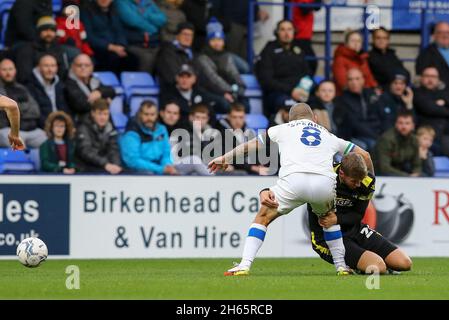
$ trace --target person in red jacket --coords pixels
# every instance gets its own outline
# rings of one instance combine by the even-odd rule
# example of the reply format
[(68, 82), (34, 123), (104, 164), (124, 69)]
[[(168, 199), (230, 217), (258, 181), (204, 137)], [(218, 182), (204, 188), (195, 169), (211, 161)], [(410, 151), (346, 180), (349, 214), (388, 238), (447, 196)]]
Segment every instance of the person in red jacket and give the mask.
[[(87, 35), (83, 24), (79, 18), (79, 11), (74, 11), (74, 7), (77, 2), (75, 1), (65, 1), (64, 5), (65, 5), (61, 11), (60, 15), (56, 18), (58, 42), (65, 45), (69, 47), (77, 48), (81, 52), (78, 53), (83, 53), (93, 57), (94, 53), (87, 40)], [(74, 14), (78, 17), (78, 21), (69, 17)]]
[(350, 31), (345, 36), (345, 43), (339, 45), (335, 51), (333, 64), (332, 68), (334, 80), (337, 88), (337, 95), (341, 95), (342, 92), (346, 85), (347, 80), (346, 76), (348, 71), (353, 68), (358, 68), (363, 74), (365, 81), (364, 88), (376, 88), (378, 84), (373, 75), (370, 69), (368, 61), (368, 53), (362, 50), (362, 35), (357, 31)]

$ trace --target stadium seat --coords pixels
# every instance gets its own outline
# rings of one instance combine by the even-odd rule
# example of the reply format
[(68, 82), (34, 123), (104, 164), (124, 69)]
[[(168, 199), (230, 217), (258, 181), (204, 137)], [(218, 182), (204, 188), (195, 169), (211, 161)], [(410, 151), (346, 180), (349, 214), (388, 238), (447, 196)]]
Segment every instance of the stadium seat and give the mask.
[(94, 75), (95, 77), (99, 78), (103, 85), (112, 86), (115, 90), (117, 95), (123, 95), (124, 91), (122, 86), (119, 81), (116, 75), (112, 72), (108, 71), (103, 71), (105, 72), (95, 72)]
[(130, 116), (132, 117), (137, 113), (139, 108), (140, 108), (141, 103), (145, 100), (151, 100), (157, 105), (158, 105), (158, 101), (157, 97), (151, 96), (136, 96), (138, 97), (133, 97), (131, 98), (129, 103), (130, 109)]
[(123, 103), (124, 105), (124, 100), (122, 96), (116, 96), (112, 101), (110, 106), (110, 110), (111, 114), (123, 114), (124, 112)]
[(268, 129), (269, 122), (267, 118), (264, 115), (260, 114), (247, 114), (246, 117), (246, 123), (248, 128), (256, 130), (264, 129)]
[(14, 3), (14, 1), (6, 0), (8, 1), (4, 1), (0, 2), (0, 16), (1, 24), (0, 43), (2, 49), (4, 47), (5, 37), (6, 30), (9, 16), (9, 12), (11, 8)]
[(41, 166), (40, 159), (40, 151), (38, 148), (34, 148), (29, 150), (29, 157), (32, 162), (33, 162), (35, 170), (38, 171), (40, 171)]
[(125, 114), (121, 113), (112, 113), (111, 115), (112, 121), (119, 132), (122, 133), (125, 131), (127, 123), (128, 123), (128, 118)]
[(157, 96), (159, 93), (159, 87), (153, 78), (149, 73), (143, 72), (122, 72), (120, 77), (122, 85), (124, 88), (126, 96), (129, 102), (132, 97), (137, 96)]
[(34, 164), (29, 155), (29, 151), (14, 151), (8, 148), (0, 148), (0, 173), (19, 173), (34, 172), (36, 169)]
[(434, 157), (435, 171), (435, 176), (438, 177), (449, 177), (449, 158), (447, 157), (441, 156), (443, 157)]
[(314, 83), (318, 85), (320, 83), (324, 80), (325, 80), (325, 77), (320, 75), (316, 75), (313, 77)]
[(241, 77), (246, 86), (245, 95), (249, 100), (250, 108), (250, 114), (263, 114), (262, 101), (262, 91), (260, 86), (256, 78), (253, 74), (242, 74)]
[(59, 13), (62, 8), (62, 0), (53, 0), (52, 2), (53, 12), (55, 13)]

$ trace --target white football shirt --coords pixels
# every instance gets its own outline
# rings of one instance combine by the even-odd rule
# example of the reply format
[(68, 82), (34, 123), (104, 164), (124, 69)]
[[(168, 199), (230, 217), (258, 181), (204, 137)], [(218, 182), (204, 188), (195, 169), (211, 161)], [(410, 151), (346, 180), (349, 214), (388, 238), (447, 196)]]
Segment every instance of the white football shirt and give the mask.
[(278, 144), (279, 148), (281, 167), (279, 173), (280, 178), (284, 177), (292, 173), (301, 172), (315, 173), (335, 178), (336, 175), (333, 169), (333, 158), (336, 153), (345, 154), (351, 152), (356, 146), (352, 143), (339, 138), (332, 134), (325, 128), (310, 120), (302, 119), (269, 128), (268, 133), (269, 138)]

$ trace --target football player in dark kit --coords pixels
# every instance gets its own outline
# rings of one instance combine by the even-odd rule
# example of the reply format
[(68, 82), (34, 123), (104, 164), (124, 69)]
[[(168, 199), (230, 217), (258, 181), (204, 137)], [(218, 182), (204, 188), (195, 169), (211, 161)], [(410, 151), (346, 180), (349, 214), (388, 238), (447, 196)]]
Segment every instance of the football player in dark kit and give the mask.
[[(344, 156), (340, 164), (336, 165), (334, 169), (337, 175), (336, 196), (336, 212), (332, 212), (320, 219), (313, 213), (310, 206), (308, 206), (308, 216), (312, 247), (325, 262), (333, 263), (332, 257), (328, 248), (322, 230), (323, 226), (327, 228), (335, 224), (340, 224), (343, 235), (343, 240), (346, 250), (345, 259), (348, 266), (355, 270), (363, 272), (373, 272), (373, 266), (383, 275), (391, 270), (396, 271), (407, 271), (411, 269), (412, 261), (404, 252), (391, 242), (362, 222), (366, 210), (375, 190), (375, 177), (373, 172), (369, 172), (363, 158), (356, 154), (349, 154)], [(268, 206), (278, 206), (274, 196), (268, 190), (263, 190), (260, 195), (261, 203)]]

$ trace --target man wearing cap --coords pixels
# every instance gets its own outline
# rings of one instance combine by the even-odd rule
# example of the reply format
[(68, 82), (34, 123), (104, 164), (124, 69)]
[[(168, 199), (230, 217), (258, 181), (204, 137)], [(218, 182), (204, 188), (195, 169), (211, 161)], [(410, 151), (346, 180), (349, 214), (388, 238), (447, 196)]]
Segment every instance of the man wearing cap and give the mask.
[(214, 111), (215, 102), (209, 93), (203, 90), (196, 85), (197, 77), (195, 70), (190, 64), (182, 64), (176, 74), (175, 79), (175, 85), (161, 88), (160, 105), (164, 105), (170, 101), (174, 101), (179, 105), (182, 119), (187, 120), (193, 106), (201, 103), (208, 105), (211, 113)]
[(69, 65), (68, 57), (62, 45), (58, 44), (56, 37), (56, 21), (50, 16), (44, 16), (39, 19), (36, 26), (38, 37), (34, 42), (26, 44), (20, 47), (16, 55), (17, 67), (17, 78), (18, 82), (23, 84), (27, 83), (31, 80), (33, 68), (38, 64), (40, 57), (47, 55), (51, 55), (56, 58), (58, 66), (58, 75), (62, 80), (66, 77)]
[(199, 85), (216, 96), (217, 103), (216, 110), (219, 114), (228, 112), (232, 103), (239, 102), (245, 105), (248, 110), (249, 106), (248, 100), (244, 97), (245, 85), (240, 75), (231, 53), (225, 51), (225, 33), (221, 30), (217, 30), (207, 34), (207, 44), (203, 50), (202, 54), (198, 57), (196, 61), (199, 72)]
[(385, 92), (381, 95), (377, 103), (380, 110), (380, 114), (382, 127), (381, 131), (384, 132), (394, 126), (398, 113), (405, 110), (413, 111), (413, 99), (414, 95), (412, 89), (407, 86), (407, 80), (408, 78), (406, 74), (398, 73), (391, 77), (389, 86)]
[(157, 58), (156, 67), (156, 73), (159, 75), (161, 83), (161, 89), (174, 86), (176, 83), (176, 76), (178, 72), (183, 64), (191, 63), (193, 61), (194, 55), (192, 47), (194, 36), (194, 28), (192, 24), (188, 22), (183, 22), (178, 25), (176, 39), (172, 42), (167, 42), (162, 45)]

